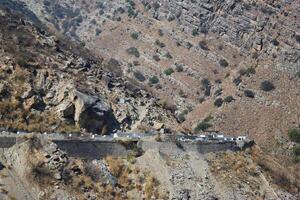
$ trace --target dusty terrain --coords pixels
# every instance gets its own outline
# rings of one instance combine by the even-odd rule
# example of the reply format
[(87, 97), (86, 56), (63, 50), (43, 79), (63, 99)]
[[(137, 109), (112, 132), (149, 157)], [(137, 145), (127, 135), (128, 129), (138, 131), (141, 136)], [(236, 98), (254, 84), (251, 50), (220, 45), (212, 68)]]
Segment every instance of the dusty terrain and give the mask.
[[(245, 0), (240, 1), (172, 0), (153, 1), (143, 0), (81, 1), (65, 0), (1, 0), (0, 6), (0, 128), (16, 132), (57, 132), (64, 133), (79, 132), (84, 135), (92, 133), (103, 135), (118, 131), (133, 132), (147, 132), (197, 134), (213, 130), (229, 135), (245, 135), (254, 140), (257, 146), (242, 152), (221, 152), (204, 155), (189, 149), (183, 149), (175, 144), (163, 148), (159, 143), (152, 149), (147, 149), (140, 155), (127, 158), (108, 158), (92, 162), (93, 169), (91, 173), (86, 171), (85, 160), (70, 157), (44, 140), (41, 146), (34, 146), (31, 139), (20, 145), (2, 151), (1, 160), (6, 167), (1, 172), (1, 198), (34, 199), (76, 198), (81, 199), (172, 199), (289, 199), (293, 200), (299, 198), (300, 146), (300, 25), (299, 0), (283, 1), (263, 0), (259, 1)], [(92, 180), (94, 173), (105, 173), (105, 179)], [(17, 185), (11, 190), (10, 184)]]
[[(179, 130), (192, 133), (197, 124), (209, 115), (213, 117), (211, 129), (218, 130), (230, 135), (239, 135), (244, 134), (254, 139), (265, 149), (281, 157), (287, 149), (288, 144), (287, 135), (288, 130), (299, 126), (300, 115), (299, 78), (300, 65), (299, 52), (299, 1), (282, 2), (272, 1), (230, 1), (226, 2), (216, 1), (135, 1), (91, 1), (87, 4), (83, 1), (77, 1), (73, 4), (68, 1), (40, 1), (24, 0), (29, 10), (36, 14), (41, 21), (84, 45), (94, 53), (101, 56), (108, 62), (112, 57), (119, 65), (109, 64), (110, 69), (117, 72), (120, 76), (135, 80), (137, 84), (144, 85), (145, 89), (159, 99), (161, 104), (172, 111), (177, 119), (181, 124)], [(260, 86), (263, 81), (269, 81), (274, 85), (274, 89), (267, 91), (263, 91)], [(249, 90), (254, 93), (254, 98), (247, 97), (243, 92)]]

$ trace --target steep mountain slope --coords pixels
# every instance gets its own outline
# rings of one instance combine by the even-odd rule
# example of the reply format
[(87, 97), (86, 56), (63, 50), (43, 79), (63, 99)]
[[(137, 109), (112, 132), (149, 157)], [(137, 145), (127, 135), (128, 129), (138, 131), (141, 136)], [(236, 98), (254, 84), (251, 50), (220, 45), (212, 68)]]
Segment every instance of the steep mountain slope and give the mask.
[(28, 21), (21, 19), (19, 15), (9, 10), (4, 10), (1, 14), (1, 46), (2, 50), (1, 55), (1, 112), (2, 116), (0, 122), (2, 127), (15, 130), (39, 131), (77, 131), (83, 129), (100, 134), (109, 133), (114, 130), (129, 130), (134, 125), (147, 130), (151, 128), (154, 122), (164, 121), (167, 127), (174, 127), (175, 120), (172, 120), (172, 114), (159, 106), (153, 98), (134, 84), (119, 77), (115, 77), (113, 72), (106, 70), (101, 58), (97, 58), (87, 51), (76, 45), (68, 44), (64, 40), (50, 34), (40, 28), (35, 27)]
[[(14, 182), (24, 196), (20, 195), (19, 200), (32, 194), (39, 195), (45, 199), (57, 198), (98, 199), (138, 199), (145, 198), (164, 199), (170, 197), (181, 199), (198, 198), (205, 199), (299, 199), (299, 165), (291, 162), (292, 147), (297, 145), (287, 139), (287, 128), (299, 126), (299, 79), (295, 76), (299, 65), (297, 57), (299, 44), (295, 43), (285, 46), (279, 40), (279, 51), (289, 48), (295, 53), (288, 62), (289, 66), (285, 69), (281, 67), (283, 63), (270, 60), (266, 52), (260, 51), (259, 59), (251, 57), (239, 50), (240, 46), (212, 33), (210, 25), (215, 21), (208, 21), (205, 26), (208, 32), (201, 33), (178, 26), (180, 16), (162, 19), (159, 13), (165, 12), (163, 6), (151, 1), (151, 9), (146, 2), (116, 1), (84, 3), (86, 1), (26, 1), (26, 5), (6, 0), (0, 2), (0, 49), (1, 80), (0, 85), (0, 124), (2, 128), (18, 131), (51, 132), (93, 132), (99, 134), (105, 134), (118, 130), (147, 132), (152, 129), (175, 132), (180, 129), (189, 132), (197, 132), (212, 125), (211, 129), (217, 129), (228, 134), (248, 134), (265, 150), (255, 146), (242, 152), (223, 152), (204, 155), (173, 143), (154, 142), (155, 148), (148, 149), (138, 158), (108, 158), (96, 162), (96, 166), (110, 178), (108, 184), (102, 180), (93, 181), (94, 175), (85, 171), (86, 160), (74, 159), (62, 152), (52, 143), (24, 137), (25, 142), (8, 149), (1, 149), (1, 159), (7, 166), (0, 178), (3, 188), (0, 198), (7, 192), (14, 193), (6, 183)], [(93, 15), (97, 3), (104, 18), (103, 30), (97, 41), (88, 29), (89, 17), (81, 19), (79, 13), (83, 12), (88, 16)], [(76, 18), (71, 27), (80, 27), (75, 31), (76, 37), (67, 29), (65, 34), (80, 42), (80, 45), (71, 42), (57, 32), (64, 21), (72, 20)], [(57, 30), (47, 30), (51, 24), (56, 24)], [(233, 95), (224, 102), (216, 99)], [(203, 125), (193, 130), (193, 126), (201, 121)], [(295, 34), (286, 40), (297, 39), (297, 29)], [(115, 188), (112, 176), (119, 179)], [(187, 5), (182, 5), (184, 11), (196, 0)], [(17, 11), (27, 15), (28, 19), (23, 18)], [(229, 7), (214, 10), (218, 13)], [(262, 85), (263, 80), (272, 81)], [(96, 28), (93, 21), (90, 29)], [(54, 14), (52, 9), (59, 9)], [(154, 52), (161, 57), (153, 56)], [(48, 16), (50, 25), (46, 23)], [(174, 38), (179, 38), (177, 44)], [(168, 69), (171, 65), (174, 71)]]
[(212, 116), (211, 129), (218, 130), (230, 135), (238, 135), (245, 134), (256, 140), (265, 150), (272, 153), (282, 160), (289, 162), (291, 153), (287, 136), (288, 129), (298, 127), (300, 123), (299, 98), (300, 83), (299, 78), (300, 64), (299, 1), (234, 1), (207, 1), (201, 0), (185, 1), (127, 1), (123, 0), (105, 1), (62, 1), (22, 0), (29, 10), (35, 13), (41, 21), (59, 32), (84, 45), (94, 53), (103, 56), (104, 60), (108, 61), (113, 58), (109, 64), (111, 70), (117, 71), (119, 75), (135, 80), (147, 90), (159, 98), (162, 105), (172, 110), (181, 124), (181, 130), (188, 132), (197, 132), (193, 129), (208, 116)]

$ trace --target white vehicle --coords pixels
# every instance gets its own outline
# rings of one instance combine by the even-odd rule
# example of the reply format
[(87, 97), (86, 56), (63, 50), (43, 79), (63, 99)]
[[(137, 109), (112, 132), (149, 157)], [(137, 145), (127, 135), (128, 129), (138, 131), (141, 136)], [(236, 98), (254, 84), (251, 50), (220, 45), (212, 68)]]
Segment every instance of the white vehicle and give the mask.
[(241, 141), (246, 140), (246, 136), (238, 136), (237, 139), (239, 141)]

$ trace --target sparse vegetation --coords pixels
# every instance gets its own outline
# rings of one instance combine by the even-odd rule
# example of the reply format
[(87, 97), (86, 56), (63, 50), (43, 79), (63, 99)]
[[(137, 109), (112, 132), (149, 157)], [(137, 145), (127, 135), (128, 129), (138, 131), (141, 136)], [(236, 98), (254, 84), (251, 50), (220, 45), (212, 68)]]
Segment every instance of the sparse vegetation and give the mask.
[(176, 146), (180, 149), (183, 149), (183, 146), (179, 140), (176, 140), (175, 142)]
[(278, 46), (279, 44), (278, 40), (275, 38), (274, 39), (273, 38), (271, 42), (274, 46)]
[(214, 105), (217, 107), (221, 107), (223, 103), (223, 99), (222, 98), (218, 98), (214, 101)]
[(300, 79), (300, 72), (299, 70), (296, 74), (299, 79)]
[(140, 57), (140, 54), (137, 48), (133, 47), (131, 47), (126, 50), (128, 54), (133, 55), (138, 58)]
[(206, 96), (210, 96), (211, 92), (211, 85), (210, 81), (206, 78), (205, 78), (201, 80), (202, 88), (204, 91), (204, 95)]
[(158, 34), (159, 36), (163, 36), (164, 34), (162, 29), (158, 29)]
[(149, 80), (149, 84), (157, 84), (159, 81), (158, 77), (156, 76), (152, 76)]
[(185, 115), (184, 113), (180, 113), (177, 117), (178, 122), (181, 123), (185, 121), (186, 120)]
[(135, 78), (139, 80), (140, 82), (144, 82), (146, 79), (144, 75), (142, 74), (143, 73), (138, 70), (137, 70), (133, 73), (135, 77)]
[(267, 92), (275, 89), (275, 87), (272, 82), (266, 80), (266, 81), (261, 82), (260, 88), (264, 91), (266, 91)]
[(137, 32), (133, 32), (132, 34), (131, 32), (131, 38), (137, 40), (139, 38), (139, 34)]
[(155, 54), (155, 56), (154, 54), (152, 58), (157, 62), (161, 61), (160, 60), (160, 59), (159, 55)]
[(296, 42), (297, 41), (300, 45), (300, 35), (295, 35)]
[(167, 68), (169, 69), (164, 70), (164, 74), (167, 76), (172, 75), (170, 74), (174, 73), (174, 70), (171, 68)]
[(175, 68), (177, 72), (182, 72), (183, 70), (183, 66), (180, 64), (175, 64)]
[(224, 67), (228, 67), (229, 63), (226, 61), (228, 60), (222, 59), (219, 61), (220, 66)]
[(164, 43), (157, 39), (155, 42), (156, 45), (162, 48), (166, 46)]
[(207, 43), (205, 40), (203, 40), (199, 42), (199, 44), (200, 48), (207, 51), (208, 50), (209, 50)]
[(250, 67), (246, 69), (242, 69), (238, 72), (243, 76), (251, 77), (250, 76), (251, 74), (255, 74), (256, 72), (255, 68), (251, 67)]
[(300, 129), (293, 128), (289, 130), (288, 133), (290, 140), (297, 143), (300, 143)]
[(293, 147), (293, 152), (294, 156), (300, 156), (300, 146), (297, 146)]
[(192, 36), (194, 36), (194, 37), (199, 35), (198, 29), (193, 29), (192, 32)]
[(233, 97), (234, 96), (227, 96), (224, 100), (224, 102), (229, 103), (235, 100)]
[(214, 118), (211, 116), (209, 116), (207, 117), (198, 124), (194, 130), (197, 134), (198, 133), (202, 131), (206, 131), (208, 128), (212, 127), (212, 124), (209, 122)]
[(253, 91), (249, 90), (245, 90), (244, 93), (245, 96), (250, 98), (254, 98), (255, 97), (255, 93)]

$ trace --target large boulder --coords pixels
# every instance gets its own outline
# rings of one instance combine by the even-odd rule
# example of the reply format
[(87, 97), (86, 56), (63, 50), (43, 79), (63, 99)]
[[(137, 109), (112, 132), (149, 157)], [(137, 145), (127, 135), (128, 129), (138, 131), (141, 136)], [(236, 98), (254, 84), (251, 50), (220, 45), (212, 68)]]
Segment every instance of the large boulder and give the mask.
[(106, 133), (108, 129), (111, 129), (114, 121), (115, 121), (109, 104), (102, 99), (95, 95), (91, 95), (77, 90), (73, 88), (74, 89), (68, 89), (62, 90), (58, 96), (59, 99), (62, 100), (57, 107), (58, 115), (62, 118), (68, 120), (73, 120), (81, 128), (85, 129), (89, 132), (97, 133), (102, 134)]

